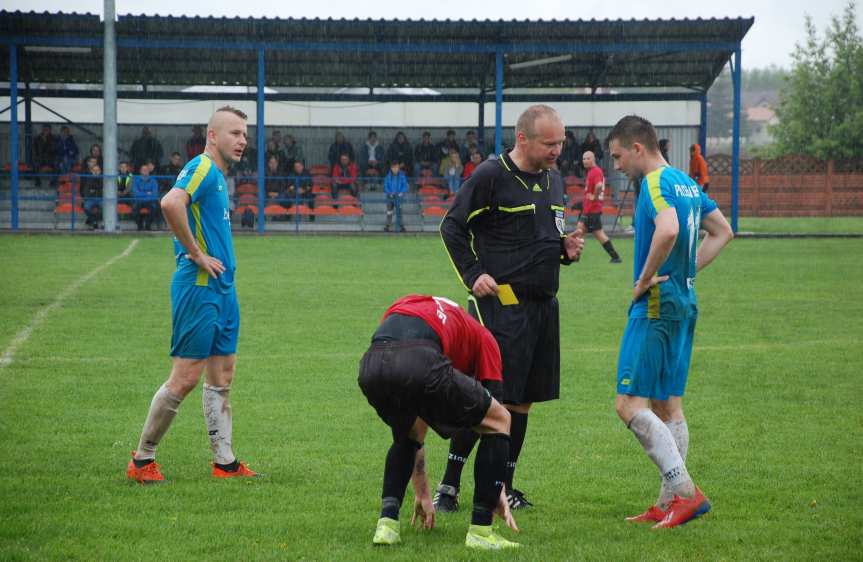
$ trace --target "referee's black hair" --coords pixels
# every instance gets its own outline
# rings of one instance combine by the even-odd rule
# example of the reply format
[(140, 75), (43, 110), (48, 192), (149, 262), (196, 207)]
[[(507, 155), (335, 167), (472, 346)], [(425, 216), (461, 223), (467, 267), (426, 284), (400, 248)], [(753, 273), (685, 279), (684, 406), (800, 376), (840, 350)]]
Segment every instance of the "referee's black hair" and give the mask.
[(636, 142), (644, 146), (648, 151), (655, 152), (659, 151), (659, 143), (656, 131), (651, 122), (644, 118), (636, 115), (627, 115), (619, 120), (609, 134), (606, 140), (606, 144), (610, 145), (611, 141), (616, 139), (623, 147), (629, 149)]

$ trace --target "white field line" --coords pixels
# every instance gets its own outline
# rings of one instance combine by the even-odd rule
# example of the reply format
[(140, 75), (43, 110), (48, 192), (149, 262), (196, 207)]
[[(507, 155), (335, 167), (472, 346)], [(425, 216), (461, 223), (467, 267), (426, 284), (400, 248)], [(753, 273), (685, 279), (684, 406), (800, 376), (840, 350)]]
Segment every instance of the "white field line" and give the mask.
[(0, 371), (11, 363), (18, 348), (26, 342), (34, 331), (53, 310), (62, 306), (65, 300), (83, 285), (119, 260), (128, 256), (139, 243), (139, 239), (133, 239), (125, 250), (76, 280), (61, 291), (54, 301), (38, 310), (29, 324), (16, 335), (0, 357)]

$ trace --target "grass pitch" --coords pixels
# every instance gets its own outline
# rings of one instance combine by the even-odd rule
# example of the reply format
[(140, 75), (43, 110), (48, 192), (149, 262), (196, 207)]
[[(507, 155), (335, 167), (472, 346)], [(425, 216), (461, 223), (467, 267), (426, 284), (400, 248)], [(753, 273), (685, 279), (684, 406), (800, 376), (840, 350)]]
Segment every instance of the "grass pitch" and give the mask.
[[(412, 496), (409, 491), (402, 513), (402, 546), (385, 549), (371, 547), (389, 432), (365, 401), (355, 382), (358, 361), (382, 312), (397, 297), (411, 291), (465, 299), (437, 237), (239, 237), (236, 242), (242, 323), (237, 376), (232, 390), (237, 454), (268, 477), (254, 481), (215, 481), (209, 477), (210, 456), (198, 390), (188, 397), (158, 452), (168, 484), (146, 488), (124, 481), (124, 467), (137, 440), (152, 394), (168, 375), (170, 327), (169, 284), (173, 263), (169, 237), (143, 238), (131, 255), (107, 269), (49, 313), (0, 374), (0, 559), (343, 560), (642, 560), (861, 559), (863, 551), (863, 469), (863, 414), (857, 393), (863, 379), (863, 240), (738, 240), (698, 279), (701, 309), (686, 404), (691, 433), (689, 469), (715, 505), (710, 515), (679, 529), (657, 533), (622, 520), (652, 503), (659, 483), (656, 471), (612, 411), (616, 360), (631, 287), (631, 241), (615, 241), (626, 263), (614, 267), (593, 239), (581, 263), (561, 270), (562, 400), (535, 406), (515, 482), (537, 506), (518, 513), (520, 552), (484, 555), (463, 548), (472, 491), (472, 467), (465, 470), (461, 513), (438, 516), (438, 528), (429, 533), (408, 529)], [(131, 237), (1, 236), (0, 353), (65, 286), (126, 249)], [(432, 486), (442, 476), (447, 443), (433, 435), (426, 440)]]

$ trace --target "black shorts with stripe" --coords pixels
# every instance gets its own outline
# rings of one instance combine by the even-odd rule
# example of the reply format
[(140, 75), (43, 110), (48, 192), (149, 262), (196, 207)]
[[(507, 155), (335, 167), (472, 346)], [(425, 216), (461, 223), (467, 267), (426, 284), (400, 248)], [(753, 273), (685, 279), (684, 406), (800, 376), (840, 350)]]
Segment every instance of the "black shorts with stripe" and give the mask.
[(560, 345), (558, 300), (554, 297), (546, 298), (530, 298), (516, 293), (519, 303), (510, 305), (503, 305), (497, 296), (478, 298), (471, 297), (468, 304), (468, 311), (492, 332), (500, 347), (503, 369), (503, 402), (509, 404), (523, 404), (558, 399), (560, 392)]
[(381, 419), (391, 427), (394, 441), (400, 442), (407, 437), (417, 417), (423, 420), (443, 438), (448, 438), (459, 429), (474, 427), (483, 420), (492, 402), (492, 396), (479, 382), (455, 369), (436, 343), (429, 340), (413, 340), (399, 341), (374, 341), (360, 362), (358, 383), (362, 391)]

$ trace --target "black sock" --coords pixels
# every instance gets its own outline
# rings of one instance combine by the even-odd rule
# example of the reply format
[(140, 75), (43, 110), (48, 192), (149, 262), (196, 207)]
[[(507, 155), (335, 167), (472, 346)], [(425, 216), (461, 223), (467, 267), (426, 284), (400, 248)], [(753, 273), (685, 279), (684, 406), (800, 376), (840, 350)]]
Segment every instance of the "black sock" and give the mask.
[(605, 250), (609, 255), (613, 259), (620, 259), (619, 255), (614, 248), (611, 240), (610, 239), (603, 243), (602, 245)]
[(513, 489), (513, 479), (516, 466), (525, 438), (527, 428), (528, 414), (510, 411), (511, 417), (511, 427), (510, 436), (509, 459), (507, 463), (506, 485), (509, 492)]
[(510, 437), (504, 434), (486, 434), (481, 437), (476, 456), (474, 468), (475, 486), (471, 524), (487, 526), (492, 524), (494, 511), (497, 505), (506, 472), (506, 462), (509, 457)]
[(214, 463), (216, 467), (228, 472), (236, 472), (239, 468), (239, 462), (236, 458), (232, 463), (224, 464)]
[(441, 483), (459, 489), (461, 476), (462, 471), (472, 450), (480, 436), (474, 431), (470, 429), (461, 429), (452, 436), (450, 446), (448, 460), (444, 476)]
[(134, 466), (139, 469), (144, 467), (145, 466), (154, 462), (154, 459), (144, 459), (140, 460), (136, 459), (133, 459)]
[(405, 439), (400, 442), (394, 442), (390, 448), (386, 458), (382, 496), (382, 504), (381, 517), (387, 517), (398, 521), (400, 508), (404, 497), (405, 491), (413, 470), (416, 453), (422, 445), (410, 439)]

